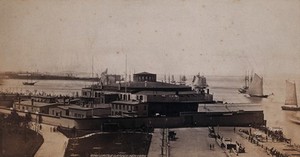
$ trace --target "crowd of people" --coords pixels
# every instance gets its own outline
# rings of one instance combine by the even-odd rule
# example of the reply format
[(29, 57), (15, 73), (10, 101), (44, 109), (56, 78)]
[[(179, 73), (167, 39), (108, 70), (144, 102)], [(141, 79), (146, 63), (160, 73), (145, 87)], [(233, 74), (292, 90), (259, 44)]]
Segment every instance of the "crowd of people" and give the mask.
[(267, 153), (269, 150), (269, 152), (272, 156), (279, 157), (288, 157), (289, 155), (281, 153), (281, 152), (273, 148), (269, 149), (266, 147)]

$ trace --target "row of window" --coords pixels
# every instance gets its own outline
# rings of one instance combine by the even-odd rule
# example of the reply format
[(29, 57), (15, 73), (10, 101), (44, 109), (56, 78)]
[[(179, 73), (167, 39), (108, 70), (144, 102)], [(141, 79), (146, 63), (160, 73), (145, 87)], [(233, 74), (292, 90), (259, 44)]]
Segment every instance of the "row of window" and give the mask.
[(130, 100), (131, 99), (130, 95), (126, 94), (120, 94), (119, 97), (120, 100)]
[(151, 81), (155, 81), (155, 77), (153, 76), (139, 76), (138, 79), (138, 81), (148, 81), (146, 80)]
[(112, 105), (112, 109), (121, 110), (133, 111), (137, 111), (138, 110), (138, 106), (128, 105), (113, 104)]
[(24, 106), (16, 105), (16, 109), (25, 111), (26, 110), (33, 112), (35, 112), (40, 111), (38, 109), (34, 107), (30, 107)]
[[(120, 94), (119, 97), (120, 100), (131, 100), (131, 96), (127, 94)], [(136, 100), (143, 100), (143, 96), (141, 95), (137, 95), (136, 98)]]
[(83, 118), (84, 118), (84, 115), (82, 114), (74, 113), (74, 117)]
[(54, 110), (52, 110), (52, 115), (59, 116), (63, 115), (62, 114), (62, 111), (58, 112), (54, 112)]

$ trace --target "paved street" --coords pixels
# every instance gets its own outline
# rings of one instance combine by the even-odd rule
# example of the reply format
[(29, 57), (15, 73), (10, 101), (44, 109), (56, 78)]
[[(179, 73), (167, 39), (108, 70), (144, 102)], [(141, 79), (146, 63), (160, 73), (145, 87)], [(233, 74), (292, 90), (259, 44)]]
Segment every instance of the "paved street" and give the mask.
[(42, 130), (40, 130), (40, 132), (42, 135), (44, 139), (44, 142), (40, 148), (37, 152), (35, 156), (36, 157), (63, 157), (64, 155), (65, 149), (67, 145), (68, 139), (67, 137), (66, 137), (61, 133), (57, 131), (55, 132), (51, 132), (49, 128), (53, 126), (42, 124)]
[[(174, 129), (169, 129), (176, 132), (176, 137), (179, 138), (174, 141), (170, 141), (170, 156), (175, 157), (205, 157), (210, 156), (221, 157), (225, 157), (226, 155), (223, 150), (219, 147), (213, 138), (209, 138), (208, 135), (208, 129), (206, 128), (178, 128)], [(156, 157), (160, 156), (161, 150), (161, 139), (162, 137), (160, 129), (155, 129), (154, 133), (150, 147), (150, 150), (148, 156), (151, 157)], [(210, 150), (209, 144), (214, 144), (215, 148), (214, 150)]]

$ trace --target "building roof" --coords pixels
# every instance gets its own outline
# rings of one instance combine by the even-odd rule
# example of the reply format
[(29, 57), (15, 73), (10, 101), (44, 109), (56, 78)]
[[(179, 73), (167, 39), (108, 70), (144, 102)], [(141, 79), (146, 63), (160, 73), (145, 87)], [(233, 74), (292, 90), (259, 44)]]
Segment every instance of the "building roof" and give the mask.
[(48, 95), (36, 95), (31, 98), (36, 98), (49, 99), (56, 99), (57, 97), (56, 96)]
[(70, 109), (69, 108), (69, 106), (64, 105), (62, 106), (58, 106), (56, 107), (64, 110)]
[[(127, 86), (127, 88), (175, 88), (173, 89), (180, 88), (178, 89), (185, 88), (191, 88), (191, 87), (183, 85), (178, 85), (172, 84), (161, 82), (124, 82), (120, 83), (121, 85), (121, 87), (123, 87)], [(113, 85), (117, 85), (119, 84), (115, 84)]]
[(141, 73), (136, 73), (133, 75), (157, 75), (152, 73), (146, 72), (139, 72)]
[(223, 104), (219, 103), (221, 104), (200, 104), (198, 108), (198, 112), (235, 112), (252, 111), (263, 111), (260, 105), (252, 104)]
[[(57, 105), (57, 103), (52, 103), (38, 102), (34, 101), (33, 104), (33, 106), (38, 107), (43, 107)], [(31, 106), (32, 104), (31, 100), (27, 101), (21, 101), (20, 104), (23, 105), (27, 106)]]
[(83, 107), (78, 105), (61, 105), (56, 107), (64, 110), (72, 109), (81, 110), (92, 110), (92, 108)]
[(136, 105), (140, 104), (140, 102), (138, 101), (113, 101), (112, 104), (123, 104)]
[[(175, 95), (176, 93), (176, 91), (140, 91), (136, 93), (133, 94), (142, 95)], [(180, 91), (179, 90), (178, 95), (191, 95), (198, 94), (194, 91)]]
[(71, 105), (70, 104), (69, 109), (82, 110), (92, 110), (92, 108), (82, 107), (78, 105)]
[(94, 104), (95, 107), (93, 108), (111, 108), (110, 104)]

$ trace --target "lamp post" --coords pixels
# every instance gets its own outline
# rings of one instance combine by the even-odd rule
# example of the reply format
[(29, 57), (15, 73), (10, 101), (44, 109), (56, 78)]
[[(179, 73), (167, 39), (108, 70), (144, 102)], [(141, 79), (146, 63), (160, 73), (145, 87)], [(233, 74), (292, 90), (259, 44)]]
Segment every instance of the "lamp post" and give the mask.
[(39, 112), (36, 111), (35, 114), (36, 112), (36, 119), (35, 126), (35, 130), (38, 136), (38, 130), (39, 116)]

